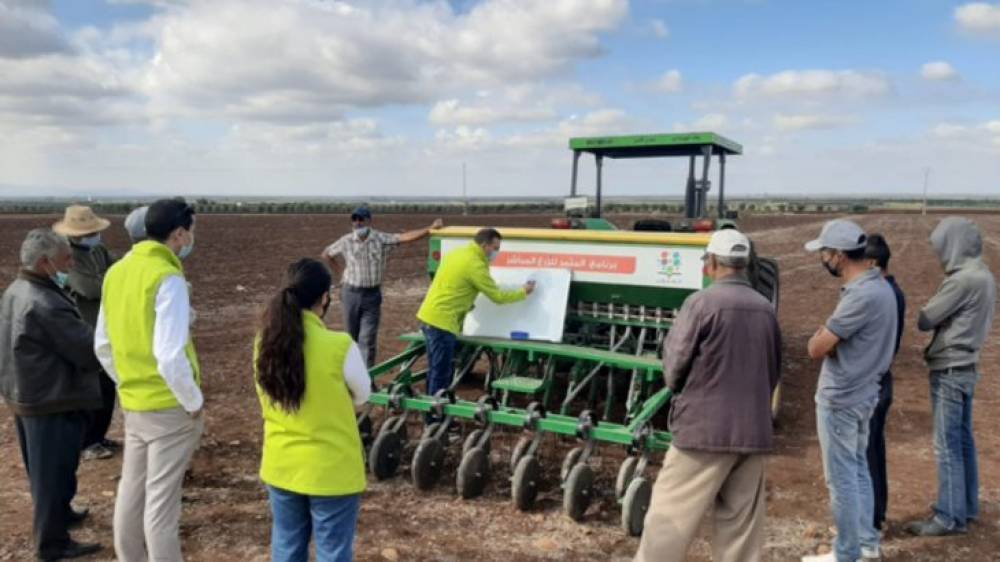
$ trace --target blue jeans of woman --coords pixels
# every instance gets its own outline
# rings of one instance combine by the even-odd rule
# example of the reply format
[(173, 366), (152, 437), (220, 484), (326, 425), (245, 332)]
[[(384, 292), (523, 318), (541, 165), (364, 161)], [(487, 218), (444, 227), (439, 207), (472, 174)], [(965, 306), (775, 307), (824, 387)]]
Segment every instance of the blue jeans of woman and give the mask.
[(271, 552), (273, 562), (308, 562), (310, 538), (314, 536), (316, 544), (316, 561), (321, 562), (351, 562), (353, 558), (353, 543), (360, 504), (360, 494), (345, 496), (314, 496), (299, 494), (267, 485), (273, 520)]

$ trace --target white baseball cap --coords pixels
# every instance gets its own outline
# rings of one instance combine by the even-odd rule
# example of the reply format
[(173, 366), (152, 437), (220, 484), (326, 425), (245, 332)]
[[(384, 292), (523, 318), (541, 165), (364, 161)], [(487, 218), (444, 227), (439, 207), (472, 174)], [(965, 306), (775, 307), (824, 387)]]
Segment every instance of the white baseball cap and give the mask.
[(709, 243), (706, 249), (707, 253), (722, 257), (747, 258), (750, 254), (750, 241), (744, 234), (732, 228), (715, 231), (712, 235)]

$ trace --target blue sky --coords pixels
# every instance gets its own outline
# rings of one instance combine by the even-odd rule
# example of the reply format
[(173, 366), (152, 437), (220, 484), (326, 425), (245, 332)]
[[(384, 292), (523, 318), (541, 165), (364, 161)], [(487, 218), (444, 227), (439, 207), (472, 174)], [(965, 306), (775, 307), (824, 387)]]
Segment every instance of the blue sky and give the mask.
[[(314, 0), (53, 0), (0, 0), (0, 99), (0, 195), (215, 194), (363, 196), (367, 194), (449, 196), (460, 194), (462, 163), (469, 169), (469, 192), (474, 195), (563, 195), (569, 182), (569, 136), (711, 129), (743, 143), (746, 152), (731, 160), (726, 191), (735, 194), (913, 194), (921, 189), (924, 167), (932, 168), (932, 194), (1000, 194), (1000, 3), (923, 0), (864, 2), (833, 1), (623, 0), (344, 1)], [(684, 178), (682, 162), (634, 161), (607, 164), (609, 193), (627, 195), (678, 194)], [(593, 181), (589, 166), (584, 166), (583, 184)]]

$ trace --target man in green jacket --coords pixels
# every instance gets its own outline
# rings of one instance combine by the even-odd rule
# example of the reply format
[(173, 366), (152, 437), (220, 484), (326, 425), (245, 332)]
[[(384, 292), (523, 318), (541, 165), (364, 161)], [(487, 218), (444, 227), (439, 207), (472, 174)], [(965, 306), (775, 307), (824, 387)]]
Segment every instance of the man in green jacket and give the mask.
[[(82, 318), (91, 328), (95, 328), (100, 307), (102, 288), (105, 274), (117, 259), (104, 245), (100, 234), (110, 226), (110, 221), (98, 216), (88, 206), (72, 205), (66, 208), (63, 219), (51, 226), (53, 231), (68, 238), (73, 256), (73, 266), (69, 273), (67, 290), (74, 297)], [(82, 460), (107, 459), (120, 447), (119, 443), (105, 438), (112, 419), (116, 400), (116, 384), (102, 371), (99, 375), (102, 403), (102, 408), (89, 412), (81, 456)]]
[(470, 311), (480, 291), (496, 304), (508, 304), (524, 300), (534, 289), (535, 281), (529, 281), (522, 287), (515, 290), (501, 290), (490, 275), (489, 266), (499, 252), (502, 236), (496, 229), (486, 228), (479, 231), (467, 246), (453, 251), (445, 255), (421, 306), (417, 314), (428, 350), (429, 371), (427, 377), (427, 393), (432, 395), (441, 389), (449, 388), (452, 382), (454, 349), (461, 329), (465, 314)]

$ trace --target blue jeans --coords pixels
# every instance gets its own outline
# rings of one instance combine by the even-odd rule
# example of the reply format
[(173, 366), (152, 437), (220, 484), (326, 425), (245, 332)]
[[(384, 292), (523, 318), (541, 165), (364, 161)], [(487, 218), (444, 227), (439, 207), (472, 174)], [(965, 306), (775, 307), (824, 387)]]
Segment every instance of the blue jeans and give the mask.
[(452, 382), (454, 367), (454, 353), (457, 341), (456, 335), (429, 325), (422, 325), (421, 329), (425, 339), (428, 360), (427, 389), (428, 394), (433, 396), (438, 390), (449, 388)]
[(306, 562), (309, 558), (309, 543), (311, 536), (315, 535), (316, 545), (316, 558), (318, 562), (351, 562), (353, 558), (353, 542), (360, 505), (360, 494), (347, 496), (312, 496), (299, 494), (267, 485), (273, 520), (271, 552), (272, 562)]
[(930, 384), (934, 432), (934, 446), (938, 469), (938, 500), (934, 507), (935, 519), (948, 529), (964, 528), (969, 520), (977, 517), (979, 512), (977, 455), (972, 427), (973, 398), (975, 386), (979, 376), (974, 368), (960, 371), (931, 371)]
[(869, 424), (875, 405), (873, 401), (850, 408), (838, 408), (817, 404), (817, 430), (821, 447), (825, 478), (829, 489), (832, 512), (837, 529), (834, 551), (838, 562), (854, 562), (861, 557), (861, 548), (878, 549), (880, 538), (873, 524), (874, 499), (871, 479), (867, 461), (867, 447), (869, 439)]

